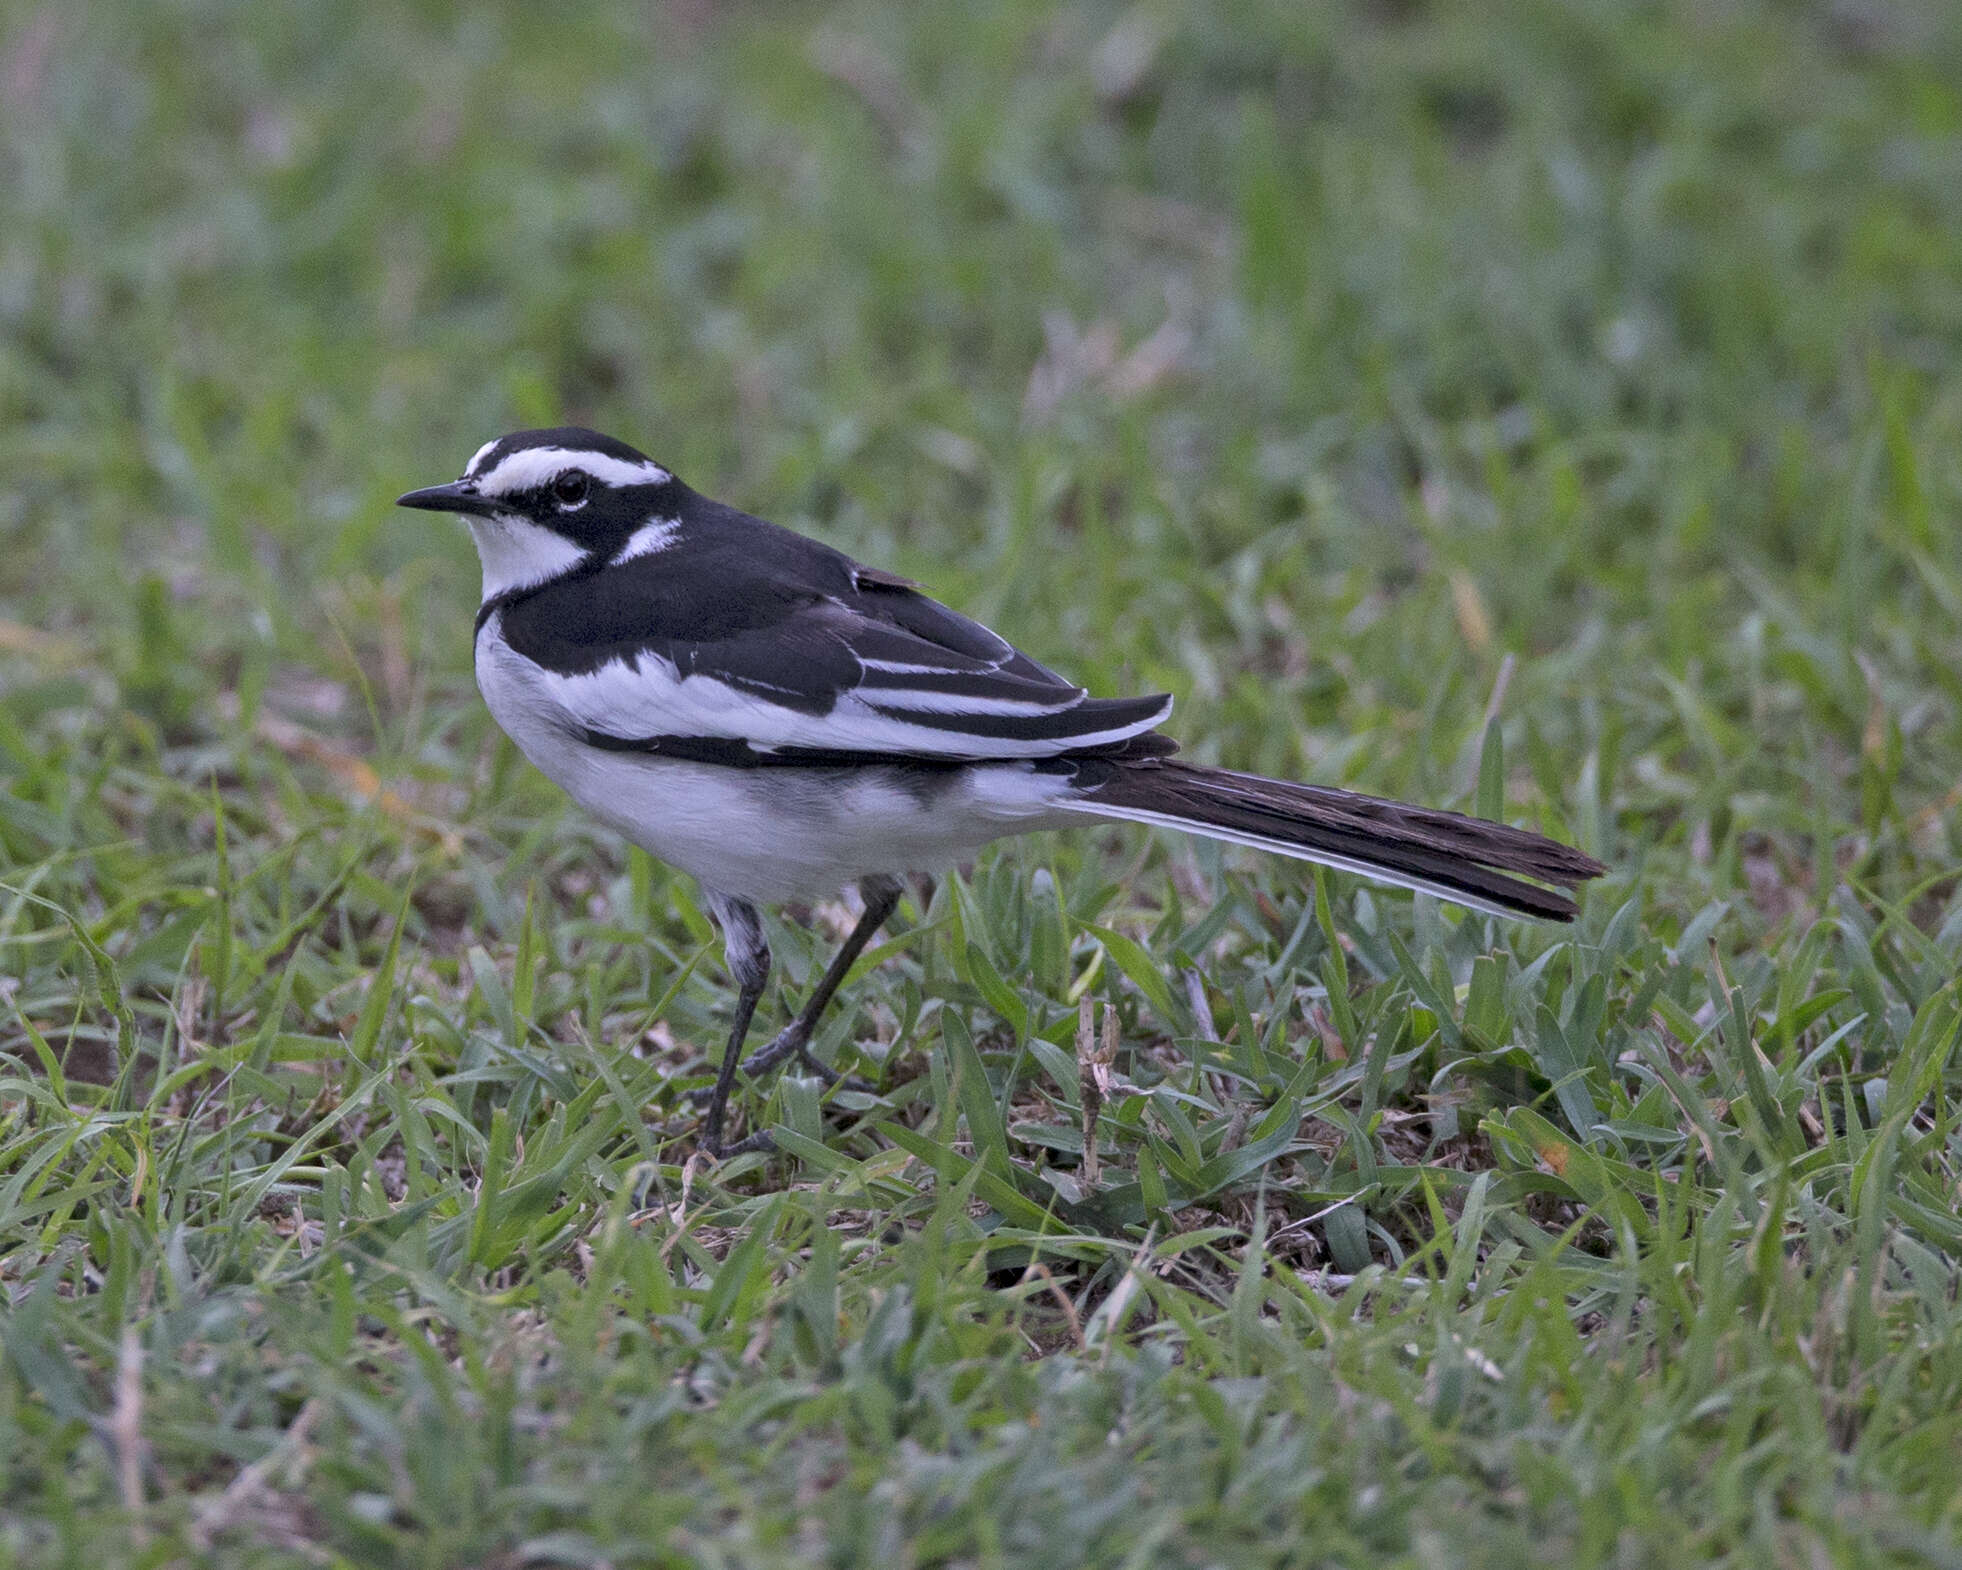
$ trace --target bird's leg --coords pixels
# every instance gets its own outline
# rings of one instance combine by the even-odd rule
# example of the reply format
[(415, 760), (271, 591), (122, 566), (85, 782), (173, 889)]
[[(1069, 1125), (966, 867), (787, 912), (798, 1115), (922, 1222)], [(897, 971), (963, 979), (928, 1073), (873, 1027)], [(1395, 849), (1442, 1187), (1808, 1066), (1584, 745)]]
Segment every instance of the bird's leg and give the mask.
[(860, 879), (859, 886), (864, 905), (864, 912), (796, 1017), (774, 1040), (742, 1063), (744, 1073), (755, 1078), (795, 1054), (805, 1067), (828, 1084), (835, 1083), (840, 1076), (813, 1056), (808, 1048), (818, 1019), (874, 935), (896, 908), (902, 887), (897, 880), (880, 874)]
[(758, 910), (750, 902), (710, 895), (711, 908), (724, 930), (726, 964), (739, 989), (731, 1031), (715, 1084), (709, 1094), (700, 1143), (702, 1149), (717, 1160), (747, 1152), (775, 1148), (768, 1131), (758, 1131), (741, 1140), (725, 1144), (722, 1136), (728, 1101), (751, 1020), (765, 988), (772, 963)]

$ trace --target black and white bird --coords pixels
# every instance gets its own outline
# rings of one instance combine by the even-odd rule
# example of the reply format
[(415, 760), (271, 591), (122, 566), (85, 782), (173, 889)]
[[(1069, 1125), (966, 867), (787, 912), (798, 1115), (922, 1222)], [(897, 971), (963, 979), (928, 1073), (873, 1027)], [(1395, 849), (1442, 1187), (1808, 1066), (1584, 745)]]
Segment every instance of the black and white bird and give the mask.
[(771, 961), (757, 906), (859, 886), (864, 914), (794, 1022), (742, 1067), (756, 1074), (794, 1055), (828, 1081), (836, 1077), (808, 1051), (815, 1022), (849, 968), (896, 906), (902, 873), (943, 867), (1006, 835), (1113, 819), (1166, 826), (1337, 868), (1494, 914), (1572, 920), (1571, 890), (1605, 869), (1588, 855), (1532, 832), (1456, 814), (1175, 760), (1176, 744), (1157, 729), (1173, 708), (1170, 695), (1098, 699), (903, 579), (700, 494), (631, 446), (587, 429), (522, 430), (482, 446), (458, 481), (404, 494), (399, 505), (461, 514), (481, 556), (483, 593), (475, 624), (475, 675), (492, 715), (534, 765), (624, 838), (697, 879), (721, 928), (738, 998), (724, 1058), (706, 1107), (701, 1144), (714, 1157), (770, 1146), (767, 1133), (725, 1140), (726, 1105)]

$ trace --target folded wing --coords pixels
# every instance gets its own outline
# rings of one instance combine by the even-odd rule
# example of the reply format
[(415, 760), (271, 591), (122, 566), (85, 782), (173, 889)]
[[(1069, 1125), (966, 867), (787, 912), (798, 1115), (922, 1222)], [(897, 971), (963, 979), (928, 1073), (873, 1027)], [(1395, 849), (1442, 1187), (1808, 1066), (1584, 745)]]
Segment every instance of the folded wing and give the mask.
[(503, 635), (514, 649), (553, 672), (552, 690), (569, 726), (599, 746), (757, 763), (890, 758), (949, 762), (1047, 757), (1120, 744), (1161, 724), (1172, 708), (1169, 695), (1097, 700), (991, 632), (896, 579), (864, 568), (812, 542), (788, 536), (810, 550), (765, 572), (716, 554), (639, 556), (584, 581), (578, 605), (554, 605), (552, 589), (503, 610)]

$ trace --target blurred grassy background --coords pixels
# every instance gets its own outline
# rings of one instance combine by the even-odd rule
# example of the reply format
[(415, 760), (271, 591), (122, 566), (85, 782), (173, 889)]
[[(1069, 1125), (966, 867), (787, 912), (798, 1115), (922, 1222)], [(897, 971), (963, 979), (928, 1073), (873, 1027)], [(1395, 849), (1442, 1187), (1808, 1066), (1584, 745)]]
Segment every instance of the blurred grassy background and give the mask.
[[(1079, 3), (274, 7), (189, 0), (115, 7), (0, 5), (0, 1051), (0, 1275), (19, 1306), (0, 1403), (0, 1549), (51, 1564), (127, 1538), (254, 1563), (975, 1563), (1629, 1563), (1952, 1555), (1957, 1404), (1956, 795), (1962, 752), (1962, 15), (1938, 0)], [(1177, 692), (1176, 731), (1195, 757), (1466, 807), (1498, 799), (1614, 863), (1573, 944), (1333, 886), (1322, 916), (1300, 871), (1116, 834), (1007, 850), (920, 911), (826, 1048), (928, 1067), (868, 1110), (835, 1158), (696, 1180), (706, 1246), (669, 1223), (687, 1140), (660, 1127), (728, 1002), (688, 887), (580, 824), (495, 734), (470, 685), (474, 560), (461, 530), (390, 506), (508, 427), (588, 422), (645, 448), (701, 489), (908, 574), (1092, 686)], [(1071, 1182), (1073, 999), (1115, 994), (1140, 1092), (1108, 1134), (1131, 1208), (1082, 1212), (1031, 1276), (1032, 1206)], [(779, 928), (790, 995), (829, 938)], [(751, 1108), (817, 1134), (811, 1087)], [(147, 1388), (142, 1444), (115, 1435)]]
[[(529, 10), (336, 7), (304, 17), (198, 5), (70, 17), (28, 10), (10, 30), (4, 409), (13, 551), (5, 584), (23, 619), (144, 661), (144, 636), (175, 636), (253, 681), (344, 640), (367, 659), (394, 597), (411, 680), (463, 672), (467, 547), (386, 503), (511, 425), (580, 418), (639, 441), (707, 489), (917, 573), (1100, 682), (1175, 687), (1197, 732), (1240, 761), (1439, 791), (1507, 649), (1550, 691), (1577, 670), (1655, 670), (1687, 685), (1625, 693), (1612, 717), (1532, 705), (1571, 758), (1618, 725), (1639, 745), (1696, 698), (1774, 743), (1709, 790), (1825, 784), (1815, 759), (1859, 735), (1868, 683), (1807, 640), (1869, 643), (1883, 677), (1916, 659), (1917, 611), (1951, 588), (1930, 511), (1959, 431), (1945, 364), (1958, 324), (1955, 35), (1944, 7), (1732, 8), (1710, 15), (1551, 3), (1478, 16), (1441, 8), (999, 6), (821, 11), (590, 6), (571, 19)], [(1830, 705), (1786, 728), (1699, 689), (1711, 637), (1750, 632)], [(1355, 733), (1396, 761), (1350, 762)]]

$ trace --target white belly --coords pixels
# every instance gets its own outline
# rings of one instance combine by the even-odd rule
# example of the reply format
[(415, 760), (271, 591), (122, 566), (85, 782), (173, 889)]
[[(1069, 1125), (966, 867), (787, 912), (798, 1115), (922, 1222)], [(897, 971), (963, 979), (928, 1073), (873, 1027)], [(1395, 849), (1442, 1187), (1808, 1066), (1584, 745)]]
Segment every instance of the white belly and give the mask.
[(584, 743), (553, 701), (545, 673), (504, 644), (492, 619), (477, 640), (476, 670), (480, 689), (494, 717), (529, 760), (593, 816), (661, 860), (693, 875), (710, 889), (759, 902), (828, 896), (845, 883), (873, 873), (898, 874), (941, 867), (1001, 836), (1078, 820), (1055, 809), (1065, 782), (1020, 763), (983, 764), (948, 770), (721, 767), (597, 749)]

